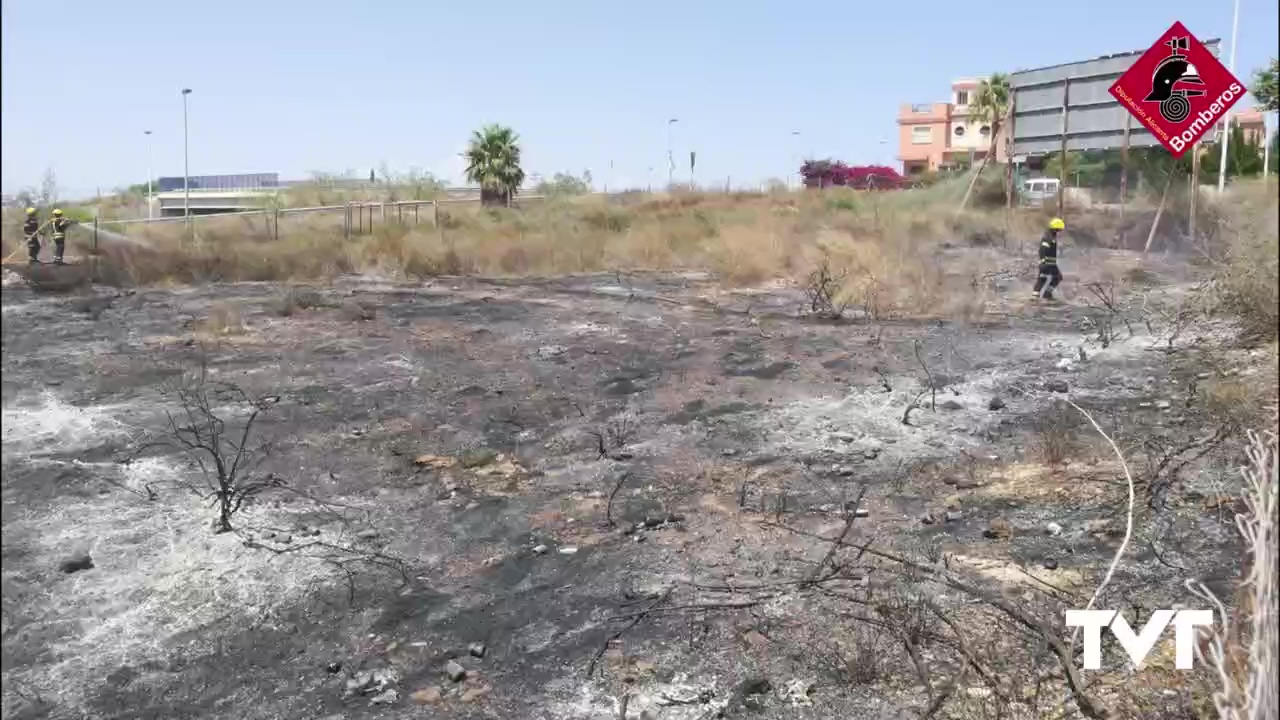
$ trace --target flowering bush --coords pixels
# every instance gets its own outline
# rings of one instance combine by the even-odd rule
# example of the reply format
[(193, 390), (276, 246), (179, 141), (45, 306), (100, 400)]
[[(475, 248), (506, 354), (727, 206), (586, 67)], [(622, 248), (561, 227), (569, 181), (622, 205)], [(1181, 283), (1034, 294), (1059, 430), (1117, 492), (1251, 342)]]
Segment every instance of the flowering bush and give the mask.
[(806, 187), (815, 188), (838, 186), (876, 190), (899, 189), (904, 186), (904, 178), (892, 168), (885, 166), (849, 166), (840, 161), (822, 160), (810, 160), (803, 164), (800, 171)]

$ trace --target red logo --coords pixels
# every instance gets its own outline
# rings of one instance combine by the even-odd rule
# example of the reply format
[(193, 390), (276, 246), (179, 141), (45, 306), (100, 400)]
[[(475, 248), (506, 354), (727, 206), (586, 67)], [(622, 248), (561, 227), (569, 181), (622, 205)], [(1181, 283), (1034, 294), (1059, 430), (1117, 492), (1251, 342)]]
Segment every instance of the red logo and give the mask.
[(1246, 89), (1180, 22), (1176, 23), (1111, 86), (1110, 93), (1132, 114), (1147, 127), (1175, 157), (1180, 157), (1220, 120), (1225, 113), (1245, 94)]

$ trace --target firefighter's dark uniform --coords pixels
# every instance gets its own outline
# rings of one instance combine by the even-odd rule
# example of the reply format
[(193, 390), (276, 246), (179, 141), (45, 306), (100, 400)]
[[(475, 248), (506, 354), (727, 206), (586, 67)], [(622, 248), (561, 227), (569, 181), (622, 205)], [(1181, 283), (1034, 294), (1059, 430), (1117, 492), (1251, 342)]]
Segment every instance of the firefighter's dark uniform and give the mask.
[(72, 222), (63, 216), (56, 216), (52, 222), (52, 238), (54, 245), (54, 263), (59, 265), (63, 264), (63, 260), (66, 240), (66, 233)]
[(30, 262), (34, 263), (39, 262), (38, 257), (41, 248), (39, 238), (40, 222), (39, 217), (33, 214), (27, 216), (23, 225), (23, 232), (26, 239)]
[(1038, 276), (1033, 289), (1035, 296), (1049, 300), (1053, 299), (1053, 292), (1063, 278), (1057, 264), (1058, 254), (1058, 231), (1052, 228), (1046, 230), (1041, 239), (1038, 255), (1039, 261)]

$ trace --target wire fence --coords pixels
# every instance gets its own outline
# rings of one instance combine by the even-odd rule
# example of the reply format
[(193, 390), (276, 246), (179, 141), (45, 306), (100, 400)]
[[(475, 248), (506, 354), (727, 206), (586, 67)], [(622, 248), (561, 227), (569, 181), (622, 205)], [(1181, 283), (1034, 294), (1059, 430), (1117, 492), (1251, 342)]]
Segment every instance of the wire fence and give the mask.
[(279, 239), (283, 229), (304, 224), (307, 219), (323, 220), (326, 225), (341, 225), (345, 237), (372, 233), (376, 226), (393, 223), (401, 225), (437, 224), (439, 220), (439, 208), (441, 204), (464, 203), (469, 201), (449, 201), (421, 200), (417, 201), (376, 202), (353, 201), (340, 204), (305, 207), (280, 207), (150, 218), (109, 220), (96, 218), (92, 226), (107, 230), (127, 232), (139, 227), (192, 226), (198, 231), (200, 226), (214, 223), (239, 222), (245, 231), (271, 239)]

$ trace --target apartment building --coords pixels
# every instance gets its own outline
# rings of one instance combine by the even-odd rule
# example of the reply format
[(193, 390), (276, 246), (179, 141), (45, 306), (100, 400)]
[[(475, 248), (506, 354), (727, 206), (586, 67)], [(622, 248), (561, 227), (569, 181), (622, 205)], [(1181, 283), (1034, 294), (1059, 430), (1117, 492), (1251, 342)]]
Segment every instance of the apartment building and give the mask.
[[(899, 150), (897, 158), (902, 164), (902, 174), (907, 175), (947, 169), (959, 163), (980, 161), (991, 148), (991, 126), (974, 119), (969, 104), (979, 88), (980, 80), (968, 78), (953, 81), (948, 101), (919, 104), (907, 104), (900, 107), (897, 122), (899, 126)], [(1003, 136), (997, 143), (995, 160), (1004, 161), (1006, 151)]]
[(1231, 118), (1233, 123), (1240, 126), (1246, 139), (1261, 144), (1266, 135), (1265, 122), (1265, 117), (1259, 108), (1255, 106), (1233, 114)]

